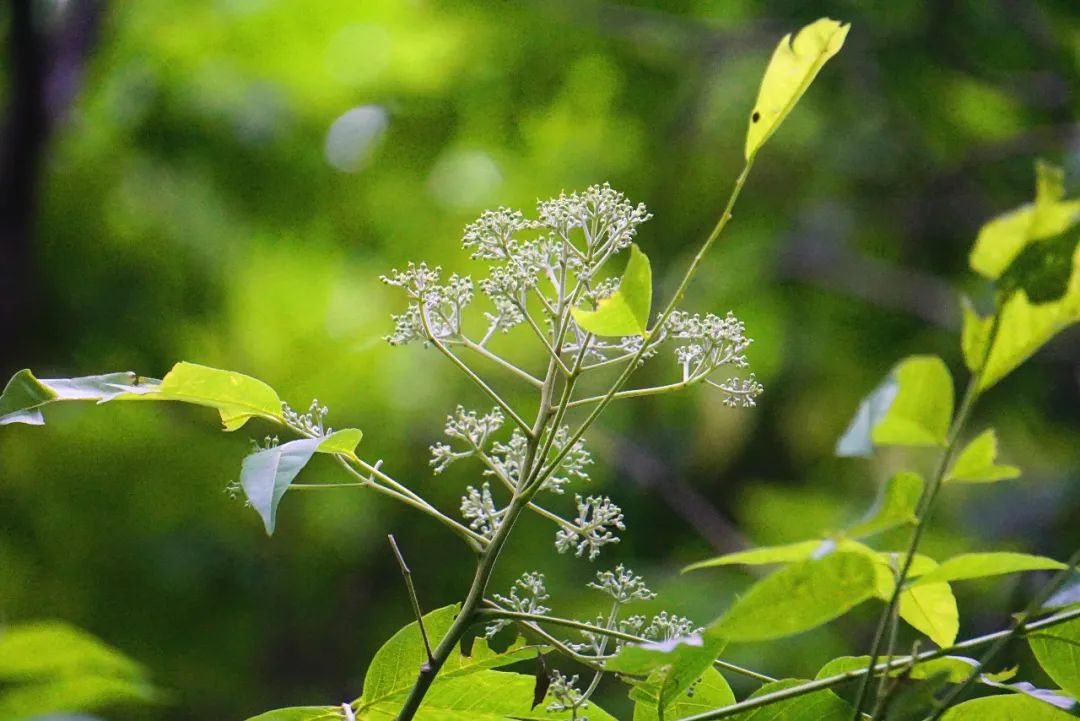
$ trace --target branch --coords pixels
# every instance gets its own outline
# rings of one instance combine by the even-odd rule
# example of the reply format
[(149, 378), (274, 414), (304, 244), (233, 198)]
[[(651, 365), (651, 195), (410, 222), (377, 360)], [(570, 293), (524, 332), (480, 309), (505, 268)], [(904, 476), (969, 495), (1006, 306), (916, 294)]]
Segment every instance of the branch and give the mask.
[(427, 656), (429, 664), (433, 662), (433, 654), (428, 635), (423, 620), (423, 616), (412, 580), (411, 572), (406, 563), (397, 545), (393, 534), (388, 534), (388, 540), (398, 562), (417, 621)]

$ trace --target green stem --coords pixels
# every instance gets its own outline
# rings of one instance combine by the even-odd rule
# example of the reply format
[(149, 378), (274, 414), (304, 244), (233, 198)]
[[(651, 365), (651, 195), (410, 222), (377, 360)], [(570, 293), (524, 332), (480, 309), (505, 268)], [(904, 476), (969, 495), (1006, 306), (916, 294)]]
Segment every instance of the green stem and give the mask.
[[(748, 699), (725, 707), (682, 718), (677, 721), (710, 721), (729, 717), (815, 692), (835, 687), (849, 681), (867, 676), (868, 672), (879, 673), (902, 668), (907, 665), (914, 665), (993, 643), (1014, 634), (1014, 629), (1007, 629), (971, 639), (946, 648), (938, 649), (911, 656), (896, 657), (891, 663), (880, 663), (871, 669), (860, 668)], [(1074, 608), (1026, 625), (1024, 630), (1029, 632), (1048, 628), (1080, 618), (1080, 608)]]

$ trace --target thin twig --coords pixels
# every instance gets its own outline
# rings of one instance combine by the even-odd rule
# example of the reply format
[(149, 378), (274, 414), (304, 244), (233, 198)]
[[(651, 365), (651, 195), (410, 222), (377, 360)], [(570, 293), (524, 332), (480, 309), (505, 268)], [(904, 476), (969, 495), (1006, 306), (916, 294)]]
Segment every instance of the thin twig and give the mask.
[(433, 662), (434, 658), (428, 635), (424, 624), (422, 612), (412, 579), (411, 573), (392, 533), (388, 535), (389, 543), (398, 562), (417, 621), (429, 663)]

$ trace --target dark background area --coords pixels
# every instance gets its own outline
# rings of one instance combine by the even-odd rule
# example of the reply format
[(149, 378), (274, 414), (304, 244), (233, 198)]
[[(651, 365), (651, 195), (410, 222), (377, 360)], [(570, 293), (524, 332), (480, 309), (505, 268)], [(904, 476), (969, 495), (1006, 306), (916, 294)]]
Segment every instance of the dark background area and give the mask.
[[(680, 576), (679, 567), (719, 550), (812, 537), (860, 515), (891, 470), (933, 460), (907, 450), (860, 461), (834, 459), (831, 448), (861, 398), (905, 353), (939, 353), (961, 379), (958, 291), (985, 301), (990, 292), (967, 268), (966, 255), (982, 222), (1032, 197), (1036, 156), (1065, 165), (1070, 190), (1080, 190), (1080, 6), (1067, 0), (891, 2), (472, 3), (243, 0), (13, 1), (1, 5), (0, 372), (31, 366), (41, 378), (128, 369), (159, 377), (179, 358), (237, 370), (265, 379), (297, 408), (316, 396), (330, 407), (332, 424), (365, 429), (362, 451), (451, 512), (475, 474), (462, 467), (432, 478), (427, 451), (455, 404), (487, 405), (434, 351), (383, 343), (401, 299), (377, 279), (392, 267), (423, 259), (464, 271), (460, 229), (485, 208), (503, 205), (531, 210), (537, 200), (606, 180), (655, 213), (638, 238), (654, 265), (659, 293), (669, 291), (718, 214), (741, 165), (746, 116), (777, 38), (824, 14), (853, 22), (848, 42), (762, 154), (731, 225), (687, 296), (690, 310), (737, 313), (754, 337), (751, 364), (767, 390), (756, 410), (729, 410), (708, 389), (618, 404), (588, 440), (597, 458), (591, 486), (624, 506), (629, 531), (594, 564), (556, 555), (550, 527), (531, 519), (499, 563), (498, 589), (526, 569), (548, 574), (556, 612), (589, 618), (603, 605), (582, 588), (595, 570), (626, 561), (662, 594), (655, 604), (709, 622), (750, 579), (738, 569)], [(361, 490), (287, 496), (272, 540), (254, 513), (224, 493), (250, 443), (243, 434), (217, 434), (211, 411), (135, 404), (55, 408), (45, 428), (0, 428), (0, 619), (62, 618), (84, 627), (147, 664), (172, 703), (111, 717), (171, 720), (239, 719), (276, 706), (352, 699), (374, 649), (412, 616), (385, 534), (395, 532), (428, 609), (460, 599), (471, 576), (471, 560), (440, 527), (411, 510)], [(1080, 540), (1078, 336), (1067, 333), (988, 394), (971, 428), (998, 427), (1004, 458), (1025, 468), (1022, 480), (947, 493), (925, 547), (933, 557), (977, 548), (1068, 555)], [(867, 645), (869, 610), (794, 640), (734, 649), (734, 658), (777, 675), (812, 675), (823, 660)], [(1000, 627), (1038, 577), (959, 585), (963, 637)], [(308, 481), (336, 480), (335, 466), (314, 463)], [(673, 369), (658, 364), (643, 377), (665, 383)]]

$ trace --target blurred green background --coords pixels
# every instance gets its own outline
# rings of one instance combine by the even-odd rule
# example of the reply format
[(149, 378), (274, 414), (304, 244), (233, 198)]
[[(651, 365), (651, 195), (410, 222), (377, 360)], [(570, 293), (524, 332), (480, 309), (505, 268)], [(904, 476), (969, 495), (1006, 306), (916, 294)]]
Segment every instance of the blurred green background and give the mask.
[[(333, 425), (365, 428), (364, 453), (451, 511), (476, 474), (463, 466), (433, 479), (426, 453), (454, 404), (487, 405), (434, 351), (383, 343), (401, 299), (377, 276), (412, 259), (468, 269), (458, 244), (463, 226), (488, 206), (532, 208), (537, 200), (606, 180), (655, 213), (638, 238), (658, 272), (659, 292), (669, 291), (719, 211), (741, 166), (746, 116), (777, 38), (824, 14), (854, 23), (847, 44), (762, 154), (731, 225), (687, 297), (689, 310), (738, 313), (756, 340), (750, 360), (767, 390), (756, 410), (728, 410), (707, 390), (619, 404), (589, 440), (598, 460), (592, 485), (623, 505), (630, 530), (594, 564), (554, 554), (552, 528), (532, 519), (499, 563), (498, 589), (526, 569), (548, 573), (556, 612), (591, 617), (603, 604), (582, 588), (595, 569), (626, 561), (662, 592), (657, 604), (707, 622), (751, 579), (737, 570), (679, 576), (680, 565), (741, 544), (800, 540), (859, 516), (882, 480), (904, 461), (922, 467), (932, 459), (905, 451), (869, 461), (836, 460), (831, 449), (859, 400), (904, 353), (935, 352), (961, 374), (956, 289), (989, 298), (965, 262), (979, 224), (1031, 197), (1036, 156), (1065, 164), (1073, 192), (1080, 190), (1080, 6), (1070, 1), (802, 2), (794, 0), (655, 3), (233, 0), (17, 1), (0, 5), (8, 183), (3, 216), (3, 375), (31, 366), (41, 378), (130, 369), (159, 378), (178, 358), (238, 370), (266, 380), (297, 408), (316, 396), (330, 407)], [(471, 578), (471, 559), (436, 523), (362, 490), (291, 495), (282, 503), (277, 534), (268, 540), (255, 513), (224, 494), (250, 444), (244, 434), (218, 434), (211, 411), (136, 404), (55, 408), (45, 428), (0, 428), (0, 619), (62, 618), (84, 627), (148, 665), (171, 702), (149, 710), (117, 710), (113, 719), (236, 720), (275, 706), (353, 699), (374, 649), (412, 616), (385, 534), (395, 532), (428, 609), (458, 600)], [(932, 556), (975, 548), (1022, 549), (1064, 558), (1080, 542), (1078, 335), (1068, 333), (988, 395), (971, 430), (998, 425), (1005, 459), (1025, 467), (1023, 480), (948, 494), (926, 547)], [(812, 675), (822, 661), (868, 643), (870, 610), (794, 640), (731, 650), (737, 659), (778, 675)], [(1038, 577), (961, 585), (962, 637), (999, 627)], [(25, 46), (36, 37), (43, 112), (27, 122)], [(307, 481), (336, 480), (335, 466), (314, 463)], [(676, 370), (660, 361), (642, 377), (665, 382)]]

